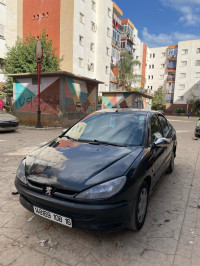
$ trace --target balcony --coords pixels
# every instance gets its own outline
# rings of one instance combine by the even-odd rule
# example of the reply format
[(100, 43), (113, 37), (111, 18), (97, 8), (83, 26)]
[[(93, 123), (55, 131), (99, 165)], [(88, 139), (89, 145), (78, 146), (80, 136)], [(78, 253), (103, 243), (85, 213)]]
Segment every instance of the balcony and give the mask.
[(122, 33), (121, 36), (121, 38), (124, 38), (130, 41), (134, 44), (135, 42), (135, 38), (133, 38), (130, 34), (126, 33)]
[(177, 60), (177, 55), (169, 55), (167, 56), (168, 60)]
[(175, 82), (175, 76), (168, 76), (166, 82)]
[(112, 44), (113, 44), (119, 48), (120, 50), (121, 46), (121, 42), (118, 41), (113, 38), (112, 39)]

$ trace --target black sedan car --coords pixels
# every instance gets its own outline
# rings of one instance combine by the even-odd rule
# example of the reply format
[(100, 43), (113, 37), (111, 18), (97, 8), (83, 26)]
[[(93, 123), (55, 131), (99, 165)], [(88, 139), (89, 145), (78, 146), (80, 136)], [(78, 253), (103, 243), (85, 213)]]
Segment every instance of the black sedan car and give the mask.
[(146, 215), (149, 195), (157, 181), (164, 173), (173, 171), (177, 144), (175, 131), (173, 127), (161, 113), (151, 111), (127, 109), (110, 109), (96, 112), (89, 115), (77, 123), (57, 138), (33, 152), (22, 161), (17, 171), (15, 185), (20, 195), (20, 202), (24, 207), (38, 215), (70, 227), (76, 227), (93, 230), (107, 230), (112, 231), (127, 228), (138, 230), (143, 226)]
[(195, 135), (196, 137), (200, 137), (200, 117), (199, 120), (197, 122), (195, 130)]
[(12, 115), (7, 113), (5, 110), (1, 109), (0, 110), (0, 132), (3, 131), (13, 131), (18, 129), (19, 122), (18, 118)]

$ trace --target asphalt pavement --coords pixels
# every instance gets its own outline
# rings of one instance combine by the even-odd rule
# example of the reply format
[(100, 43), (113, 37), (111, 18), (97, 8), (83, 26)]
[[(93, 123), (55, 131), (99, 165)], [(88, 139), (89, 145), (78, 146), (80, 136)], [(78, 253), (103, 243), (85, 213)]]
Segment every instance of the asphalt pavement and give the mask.
[(173, 173), (163, 176), (156, 187), (150, 198), (148, 211), (145, 224), (141, 231), (137, 232), (126, 230), (115, 233), (90, 232), (77, 229), (71, 229), (44, 219), (31, 213), (22, 207), (19, 202), (19, 196), (11, 193), (15, 192), (14, 181), (17, 167), (22, 159), (29, 153), (40, 145), (52, 139), (61, 134), (62, 129), (37, 130), (24, 128), (12, 133), (0, 133), (0, 250), (0, 265), (57, 266), (61, 265), (80, 266), (90, 265), (115, 266), (135, 265), (140, 266), (170, 266), (185, 265), (196, 266), (200, 265), (200, 145), (200, 139), (194, 138), (194, 130), (197, 118), (178, 117), (169, 117), (177, 132), (178, 141), (177, 156), (175, 160), (175, 168)]

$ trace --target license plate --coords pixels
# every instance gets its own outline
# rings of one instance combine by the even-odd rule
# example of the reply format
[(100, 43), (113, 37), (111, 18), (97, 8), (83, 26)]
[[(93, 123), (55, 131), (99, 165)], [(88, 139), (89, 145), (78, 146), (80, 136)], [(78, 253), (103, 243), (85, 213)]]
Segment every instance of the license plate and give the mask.
[(52, 212), (50, 212), (41, 208), (39, 208), (35, 206), (33, 206), (34, 210), (34, 212), (35, 214), (50, 220), (64, 225), (70, 227), (72, 227), (72, 220), (69, 218), (56, 214)]

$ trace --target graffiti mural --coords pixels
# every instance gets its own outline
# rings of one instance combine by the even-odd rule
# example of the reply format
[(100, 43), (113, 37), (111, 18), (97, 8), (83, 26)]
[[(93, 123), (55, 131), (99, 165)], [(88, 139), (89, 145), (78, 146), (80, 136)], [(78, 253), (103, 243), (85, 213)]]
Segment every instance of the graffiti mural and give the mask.
[(77, 112), (90, 113), (95, 111), (96, 109), (96, 85), (91, 84), (87, 82), (77, 80), (67, 77), (65, 79), (65, 111), (68, 112)]
[[(20, 78), (15, 81), (15, 102), (16, 110), (19, 112), (37, 112), (38, 108), (38, 86), (36, 81), (34, 85), (33, 82), (32, 78)], [(59, 110), (60, 100), (60, 81), (58, 77), (43, 77), (45, 78), (41, 78), (40, 95), (40, 108), (42, 113), (51, 114), (58, 114)]]
[(116, 107), (125, 108), (132, 107), (132, 97), (131, 93), (110, 93), (112, 94), (106, 93), (107, 94), (103, 95), (102, 100), (103, 109), (111, 108)]

